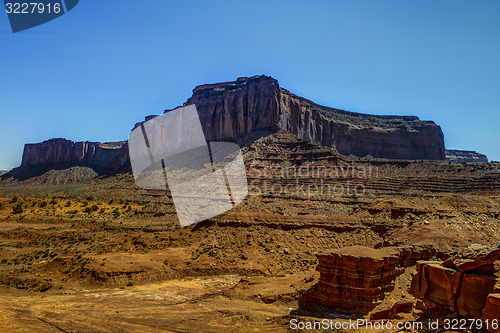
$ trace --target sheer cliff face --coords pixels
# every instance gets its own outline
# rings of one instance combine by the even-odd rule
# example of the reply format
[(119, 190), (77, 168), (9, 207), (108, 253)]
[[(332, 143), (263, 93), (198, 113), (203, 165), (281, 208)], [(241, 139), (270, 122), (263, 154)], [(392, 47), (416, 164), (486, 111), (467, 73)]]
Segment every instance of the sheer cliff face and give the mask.
[(306, 99), (298, 97), (279, 87), (278, 82), (270, 77), (261, 76), (249, 78), (240, 78), (234, 82), (199, 86), (193, 90), (193, 95), (184, 105), (195, 104), (197, 108), (207, 140), (236, 140), (256, 130), (271, 130), (284, 129), (308, 141), (332, 148), (345, 155), (365, 156), (370, 155), (374, 157), (396, 159), (422, 159), (445, 160), (444, 138), (440, 127), (431, 121), (421, 121), (416, 117), (390, 116), (375, 116), (356, 113), (320, 106)]
[[(203, 85), (196, 87), (185, 105), (195, 104), (207, 141), (234, 141), (244, 137), (257, 129), (275, 131), (283, 129), (292, 133), (305, 140), (331, 148), (345, 155), (368, 156), (396, 159), (420, 159), (445, 160), (445, 154), (443, 134), (439, 126), (430, 121), (421, 121), (416, 117), (388, 116), (375, 116), (356, 113), (320, 106), (308, 100), (292, 94), (279, 86), (275, 79), (265, 76), (257, 76), (249, 78), (240, 78), (232, 82)], [(52, 139), (45, 142), (25, 145), (22, 166), (59, 165), (79, 165), (107, 169), (117, 169), (129, 165), (128, 150), (124, 142), (113, 143), (75, 142), (62, 139)], [(147, 116), (146, 121), (155, 117)]]
[(240, 78), (233, 82), (197, 86), (193, 91), (193, 95), (184, 105), (196, 104), (200, 119), (207, 141), (222, 141), (226, 140), (233, 141), (243, 137), (255, 130), (270, 130), (275, 131), (280, 128), (279, 120), (279, 89), (278, 82), (272, 78), (263, 76), (251, 78)]
[(418, 117), (406, 116), (376, 116), (345, 111), (318, 105), (306, 99), (296, 96), (281, 88), (280, 99), (281, 127), (295, 134), (301, 138), (321, 145), (335, 149), (341, 154), (363, 157), (369, 155), (373, 157), (395, 159), (418, 159), (441, 160), (445, 158), (444, 138), (441, 128), (432, 121), (421, 121)]
[(128, 158), (128, 150), (125, 142), (104, 143), (92, 142), (75, 142), (63, 139), (52, 139), (39, 143), (25, 145), (23, 155), (22, 164), (24, 166), (61, 165), (79, 165), (103, 169), (118, 169), (127, 164)]

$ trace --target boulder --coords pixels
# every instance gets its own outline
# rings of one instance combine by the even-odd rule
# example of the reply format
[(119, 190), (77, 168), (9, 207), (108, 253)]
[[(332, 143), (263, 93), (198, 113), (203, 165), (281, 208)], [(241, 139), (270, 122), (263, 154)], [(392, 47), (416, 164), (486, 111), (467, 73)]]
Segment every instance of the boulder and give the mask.
[[(459, 296), (456, 303), (459, 314), (466, 317), (480, 318), (481, 317), (489, 294), (493, 292), (493, 288), (496, 282), (496, 277), (484, 275), (464, 273), (462, 279), (462, 283)], [(500, 317), (496, 318), (500, 320)]]
[(454, 256), (450, 258), (443, 263), (443, 266), (456, 269), (461, 272), (474, 271), (478, 272), (478, 271), (490, 273), (494, 273), (494, 265), (495, 261), (500, 260), (500, 242), (494, 245), (489, 246), (478, 244), (472, 244)]
[(413, 278), (410, 292), (424, 304), (423, 308), (435, 313), (455, 313), (464, 317), (481, 319), (484, 315), (485, 318), (498, 319), (496, 304), (498, 300), (496, 295), (500, 295), (500, 284), (497, 278), (499, 274), (500, 243), (490, 246), (475, 244), (469, 246), (444, 262), (417, 262), (417, 273)]
[(425, 300), (425, 304), (427, 308), (435, 310), (441, 310), (455, 311), (455, 301), (457, 297), (461, 281), (461, 274), (453, 269), (444, 267), (440, 264), (432, 261), (422, 261), (417, 263), (417, 273), (414, 277), (411, 284), (410, 293), (417, 298)]

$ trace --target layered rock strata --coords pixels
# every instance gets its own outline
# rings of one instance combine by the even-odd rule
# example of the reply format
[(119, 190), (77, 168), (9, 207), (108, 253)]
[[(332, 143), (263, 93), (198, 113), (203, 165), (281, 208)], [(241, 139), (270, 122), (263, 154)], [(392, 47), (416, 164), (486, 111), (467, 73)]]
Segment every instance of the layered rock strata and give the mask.
[[(280, 87), (277, 80), (267, 76), (241, 77), (235, 81), (197, 86), (192, 95), (184, 105), (196, 105), (204, 133), (207, 141), (238, 141), (257, 131), (268, 131), (273, 132), (284, 130), (312, 143), (321, 145), (344, 155), (367, 156), (394, 159), (410, 159), (445, 160), (445, 154), (443, 134), (440, 127), (431, 121), (422, 121), (413, 116), (380, 116), (357, 113), (321, 106), (303, 98), (297, 96)], [(23, 154), (22, 166), (61, 165), (74, 165), (107, 169), (118, 169), (130, 165), (128, 151), (124, 142), (108, 143), (86, 142), (74, 142), (62, 139), (52, 139), (36, 144), (26, 144)], [(145, 121), (153, 119), (153, 115), (145, 117)]]
[(374, 157), (396, 159), (418, 159), (445, 160), (444, 140), (441, 128), (432, 121), (422, 121), (416, 116), (380, 116), (357, 113), (318, 105), (304, 98), (299, 97), (280, 87), (277, 80), (266, 76), (256, 76), (248, 78), (239, 78), (233, 82), (198, 86), (193, 91), (193, 95), (184, 105), (195, 104), (208, 141), (223, 140), (237, 140), (256, 130), (268, 130), (275, 131), (281, 129), (288, 131), (307, 141), (331, 148), (345, 155), (353, 155), (363, 157), (369, 155)]
[(326, 307), (336, 312), (351, 314), (365, 314), (369, 312), (382, 302), (386, 294), (394, 289), (394, 283), (397, 276), (403, 273), (404, 268), (415, 264), (416, 260), (430, 257), (438, 253), (432, 247), (390, 247), (374, 249), (363, 246), (352, 246), (333, 250), (317, 255), (318, 261), (317, 269), (320, 273), (319, 282), (304, 294), (299, 301), (302, 308), (314, 308), (318, 306)]
[(421, 160), (419, 159), (436, 160), (444, 160), (444, 138), (441, 128), (432, 121), (421, 121), (417, 116), (380, 116), (351, 112), (319, 105), (281, 89), (280, 94), (280, 127), (293, 133), (299, 137), (308, 141), (332, 148), (344, 155), (352, 155), (360, 157), (370, 156), (380, 158)]
[(128, 163), (128, 150), (126, 142), (111, 142), (107, 143), (91, 142), (75, 142), (68, 140), (59, 138), (57, 139), (52, 139), (39, 143), (29, 144), (25, 144), (22, 161), (22, 166), (30, 167), (51, 165), (56, 166), (61, 165), (63, 166), (74, 165), (91, 167), (101, 169), (119, 169)]

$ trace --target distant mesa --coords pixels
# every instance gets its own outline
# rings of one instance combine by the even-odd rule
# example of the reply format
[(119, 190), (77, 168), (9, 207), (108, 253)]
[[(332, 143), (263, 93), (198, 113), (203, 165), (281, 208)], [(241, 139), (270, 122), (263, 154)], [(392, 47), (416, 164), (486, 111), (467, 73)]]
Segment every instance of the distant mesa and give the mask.
[[(458, 163), (462, 161), (488, 161), (484, 155), (469, 152), (449, 151), (445, 152), (444, 137), (441, 128), (432, 121), (423, 121), (415, 116), (383, 116), (358, 113), (322, 106), (304, 98), (295, 95), (280, 87), (273, 77), (263, 76), (240, 77), (236, 81), (201, 85), (194, 88), (192, 96), (183, 105), (195, 104), (197, 108), (205, 136), (208, 141), (240, 141), (256, 131), (286, 131), (301, 139), (326, 147), (339, 154), (378, 158), (412, 160), (451, 160)], [(21, 167), (25, 170), (41, 167), (47, 168), (53, 166), (59, 168), (77, 166), (90, 168), (99, 173), (122, 170), (130, 170), (130, 163), (126, 141), (108, 143), (90, 142), (75, 142), (63, 139), (52, 139), (39, 143), (25, 144)], [(145, 121), (153, 119), (155, 115), (145, 116)], [(20, 170), (13, 169), (14, 174)]]
[[(193, 90), (193, 94), (184, 105), (196, 104), (207, 141), (236, 141), (258, 130), (277, 131), (281, 129), (289, 132), (304, 140), (330, 148), (341, 154), (361, 157), (370, 156), (378, 158), (401, 159), (416, 159), (445, 160), (444, 137), (441, 128), (432, 121), (422, 121), (416, 116), (378, 116), (352, 112), (318, 105), (307, 99), (299, 97), (280, 87), (277, 80), (267, 76), (240, 77), (236, 81), (213, 84), (200, 85)], [(145, 118), (146, 122), (156, 116), (152, 115)]]
[(445, 151), (446, 159), (446, 160), (455, 163), (459, 163), (480, 162), (488, 162), (488, 159), (486, 155), (474, 151), (458, 150), (452, 150), (448, 149)]
[(266, 76), (255, 76), (248, 78), (240, 78), (235, 81), (213, 85), (204, 85), (196, 87), (193, 91), (193, 95), (185, 104), (196, 104), (207, 140), (236, 140), (245, 136), (256, 130), (270, 130), (275, 131), (282, 129), (291, 132), (300, 138), (332, 149), (343, 155), (368, 156), (393, 159), (418, 159), (445, 160), (444, 138), (441, 128), (431, 121), (420, 121), (418, 117), (392, 116), (377, 116), (351, 112), (319, 105), (309, 100), (299, 97), (280, 87), (277, 80)]
[(100, 171), (111, 170), (117, 170), (128, 164), (128, 150), (126, 146), (126, 142), (110, 142), (106, 143), (92, 142), (75, 142), (60, 138), (54, 138), (40, 143), (26, 144), (23, 151), (22, 166), (42, 166), (49, 165), (56, 166), (60, 165), (69, 166), (73, 166), (77, 165), (95, 168)]

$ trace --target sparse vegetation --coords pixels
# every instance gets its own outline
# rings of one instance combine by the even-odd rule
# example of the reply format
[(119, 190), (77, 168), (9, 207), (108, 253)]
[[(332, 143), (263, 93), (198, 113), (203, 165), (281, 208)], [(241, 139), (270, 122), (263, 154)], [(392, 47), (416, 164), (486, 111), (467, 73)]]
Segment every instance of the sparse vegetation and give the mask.
[(23, 204), (19, 203), (13, 207), (12, 211), (14, 214), (18, 214), (23, 213), (24, 210), (22, 205)]
[[(382, 225), (392, 231), (385, 236), (391, 241), (410, 244), (426, 237), (425, 230), (440, 226), (444, 242), (457, 248), (462, 244), (480, 241), (489, 242), (497, 236), (498, 216), (498, 201), (490, 200), (497, 194), (469, 195), (463, 201), (461, 195), (417, 196), (385, 195), (353, 199), (346, 197), (309, 200), (299, 197), (249, 197), (230, 214), (214, 218), (214, 223), (206, 223), (194, 228), (179, 228), (171, 199), (159, 192), (129, 189), (127, 184), (134, 184), (129, 174), (126, 184), (112, 178), (100, 179), (91, 185), (85, 184), (67, 186), (27, 188), (28, 194), (1, 188), (5, 193), (0, 198), (5, 208), (0, 214), (5, 222), (0, 231), (0, 262), (6, 273), (20, 279), (53, 279), (53, 290), (63, 286), (67, 291), (80, 281), (102, 288), (123, 288), (139, 286), (144, 279), (164, 279), (164, 275), (156, 275), (156, 270), (161, 264), (160, 272), (172, 277), (210, 274), (210, 280), (227, 271), (239, 276), (240, 270), (271, 271), (280, 278), (268, 279), (266, 274), (245, 275), (241, 277), (244, 289), (246, 299), (252, 292), (265, 294), (273, 282), (283, 284), (274, 289), (292, 293), (312, 286), (318, 280), (304, 280), (304, 273), (314, 273), (316, 266), (315, 254), (327, 247), (340, 247), (369, 242), (371, 246), (382, 240), (380, 234), (371, 230), (335, 232), (322, 227), (331, 223), (322, 217), (353, 216), (348, 222), (356, 229), (364, 223), (377, 227)], [(14, 204), (9, 203), (15, 194), (19, 196), (18, 202), (24, 209), (24, 213), (19, 215), (10, 214)], [(299, 223), (316, 224), (312, 216), (321, 216), (318, 227), (302, 229)], [(392, 215), (391, 211), (402, 207), (410, 212), (400, 216)], [(241, 229), (237, 223), (241, 212), (249, 225)], [(56, 214), (51, 214), (53, 197), (58, 197)], [(294, 224), (293, 229), (274, 228), (281, 223)], [(84, 200), (90, 192), (98, 199)], [(469, 209), (474, 213), (460, 214)], [(227, 294), (232, 296), (233, 290), (228, 289)], [(203, 303), (205, 298), (198, 298), (198, 302)], [(18, 280), (4, 279), (9, 283)], [(104, 278), (107, 287), (101, 286)], [(439, 209), (452, 206), (447, 211)], [(431, 261), (441, 260), (434, 256)]]

